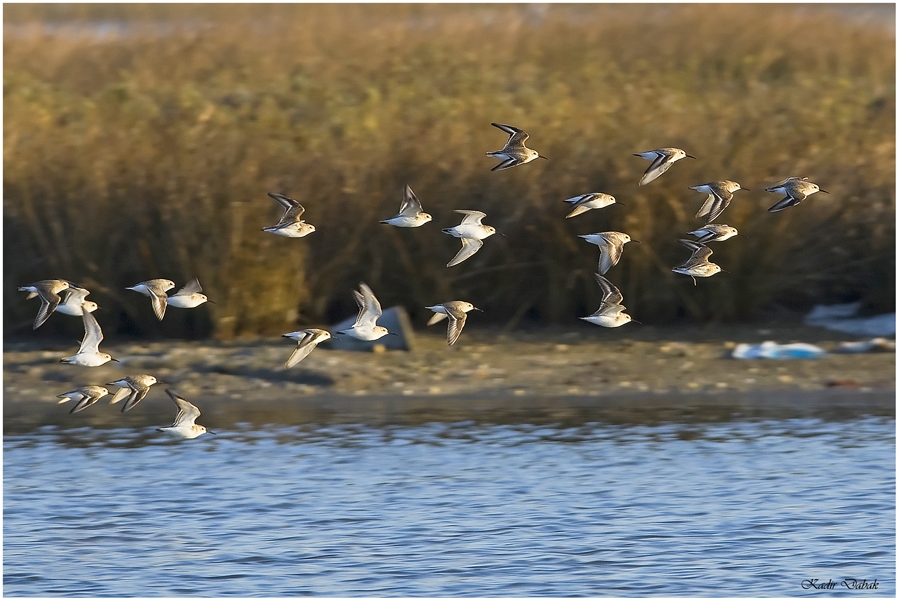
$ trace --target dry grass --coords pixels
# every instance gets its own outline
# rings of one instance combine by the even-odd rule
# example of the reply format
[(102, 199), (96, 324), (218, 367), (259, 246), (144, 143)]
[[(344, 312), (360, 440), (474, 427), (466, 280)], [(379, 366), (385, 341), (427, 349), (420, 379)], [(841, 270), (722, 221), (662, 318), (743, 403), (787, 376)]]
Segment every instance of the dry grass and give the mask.
[[(880, 308), (893, 306), (895, 281), (895, 63), (893, 34), (831, 16), (777, 5), (263, 5), (103, 5), (65, 6), (7, 5), (4, 42), (4, 294), (6, 327), (30, 321), (36, 308), (15, 291), (18, 285), (53, 276), (93, 285), (97, 302), (115, 310), (105, 321), (120, 331), (159, 331), (145, 298), (122, 289), (146, 278), (168, 277), (181, 283), (197, 275), (217, 306), (174, 318), (171, 334), (275, 333), (295, 325), (329, 321), (355, 313), (350, 290), (364, 279), (386, 305), (403, 304), (417, 314), (426, 305), (461, 297), (487, 309), (486, 318), (511, 325), (521, 318), (567, 323), (594, 310), (600, 294), (592, 279), (597, 251), (575, 235), (617, 229), (639, 240), (607, 276), (621, 288), (630, 313), (645, 323), (680, 319), (750, 319), (771, 308), (804, 309), (815, 302), (863, 299)], [(702, 223), (692, 218), (703, 198), (687, 186), (730, 178), (746, 186), (719, 221), (738, 227), (743, 236), (715, 246), (713, 259), (729, 272), (699, 283), (669, 272), (688, 253), (674, 241)], [(506, 237), (491, 237), (477, 255), (456, 268), (444, 268), (459, 244), (438, 230), (457, 223), (453, 209), (481, 209)], [(506, 138), (490, 121), (512, 123), (530, 132), (529, 145), (552, 159), (492, 174), (486, 151), (498, 149)], [(318, 232), (299, 241), (261, 233), (280, 213), (266, 191), (279, 191), (301, 200)], [(763, 188), (788, 175), (806, 175), (829, 191), (781, 214), (765, 212), (778, 198)], [(682, 162), (647, 187), (636, 185), (647, 163), (631, 154), (660, 146), (680, 146), (700, 159)], [(436, 221), (417, 230), (396, 230), (377, 221), (393, 215), (408, 182)], [(589, 191), (610, 192), (625, 204), (566, 220), (562, 199)], [(113, 34), (71, 25), (73, 19), (115, 21)], [(58, 17), (70, 25), (51, 29), (38, 23)]]

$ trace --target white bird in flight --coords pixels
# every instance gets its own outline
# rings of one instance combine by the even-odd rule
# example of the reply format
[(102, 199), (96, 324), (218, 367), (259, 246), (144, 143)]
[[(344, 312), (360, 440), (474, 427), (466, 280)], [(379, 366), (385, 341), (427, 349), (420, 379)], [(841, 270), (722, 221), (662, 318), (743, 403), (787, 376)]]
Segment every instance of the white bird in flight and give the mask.
[(353, 291), (354, 297), (359, 308), (359, 312), (355, 322), (351, 328), (339, 331), (340, 334), (345, 334), (364, 341), (373, 341), (381, 338), (389, 333), (386, 327), (376, 325), (377, 320), (382, 316), (382, 310), (380, 304), (370, 288), (364, 283), (359, 284), (361, 292)]
[(204, 426), (194, 423), (201, 413), (197, 407), (168, 389), (165, 389), (167, 393), (179, 409), (174, 422), (171, 426), (158, 428), (157, 431), (163, 432), (174, 437), (184, 439), (194, 439), (205, 433), (216, 434), (215, 432), (210, 431)]
[(482, 225), (481, 220), (487, 215), (483, 212), (467, 210), (455, 210), (455, 212), (465, 215), (459, 225), (451, 228), (443, 228), (443, 233), (462, 239), (462, 247), (453, 259), (448, 263), (447, 267), (455, 266), (474, 255), (483, 246), (483, 240), (496, 232), (495, 227)]
[(94, 367), (102, 365), (111, 360), (118, 361), (117, 359), (113, 359), (108, 353), (103, 353), (99, 351), (99, 344), (103, 339), (101, 328), (91, 312), (84, 310), (82, 313), (82, 318), (84, 323), (85, 333), (80, 345), (78, 352), (73, 356), (62, 358), (59, 362), (89, 367)]
[(418, 227), (432, 220), (432, 215), (423, 212), (421, 203), (408, 184), (404, 190), (404, 196), (398, 214), (391, 218), (379, 221), (381, 223), (388, 224), (397, 227)]

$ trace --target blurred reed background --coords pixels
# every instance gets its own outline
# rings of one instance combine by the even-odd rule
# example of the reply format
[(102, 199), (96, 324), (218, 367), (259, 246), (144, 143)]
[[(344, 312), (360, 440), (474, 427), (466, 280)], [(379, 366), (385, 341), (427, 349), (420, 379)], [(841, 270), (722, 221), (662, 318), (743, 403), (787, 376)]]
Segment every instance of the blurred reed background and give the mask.
[[(749, 320), (784, 311), (805, 311), (815, 303), (863, 300), (871, 311), (892, 310), (895, 300), (895, 31), (808, 5), (11, 5), (4, 6), (4, 319), (7, 335), (28, 331), (38, 305), (15, 288), (43, 278), (68, 278), (95, 291), (91, 298), (110, 311), (99, 319), (107, 333), (198, 337), (273, 334), (356, 314), (351, 291), (362, 279), (371, 285), (385, 307), (401, 303), (423, 321), (424, 305), (464, 298), (487, 310), (482, 321), (510, 327), (532, 322), (572, 324), (598, 307), (600, 293), (592, 277), (599, 253), (575, 235), (619, 229), (643, 243), (627, 245), (622, 261), (606, 275), (622, 289), (629, 312), (642, 323)], [(718, 179), (734, 179), (746, 187), (718, 221), (738, 227), (742, 236), (713, 246), (713, 258), (728, 272), (694, 284), (669, 270), (690, 256), (675, 240), (704, 222), (692, 218), (704, 198), (687, 187)], [(123, 289), (144, 279), (166, 277), (181, 285), (196, 275), (215, 304), (191, 311), (170, 310), (160, 327), (145, 297)], [(456, 268), (444, 267), (461, 245), (439, 230), (459, 223), (453, 209), (479, 209), (505, 237), (490, 237), (477, 255)], [(490, 122), (512, 123), (532, 134), (528, 144), (551, 159), (491, 174), (495, 160), (485, 156), (507, 140)], [(299, 199), (317, 232), (304, 239), (284, 239), (259, 231), (278, 220), (281, 210), (265, 193), (274, 190)], [(791, 175), (807, 176), (827, 190), (780, 214), (765, 211), (780, 198), (763, 188)], [(648, 163), (631, 153), (675, 145), (694, 155), (645, 188), (636, 185)], [(377, 221), (395, 215), (407, 182), (435, 220), (418, 229), (396, 230)], [(591, 191), (608, 192), (624, 203), (567, 220), (563, 199)]]

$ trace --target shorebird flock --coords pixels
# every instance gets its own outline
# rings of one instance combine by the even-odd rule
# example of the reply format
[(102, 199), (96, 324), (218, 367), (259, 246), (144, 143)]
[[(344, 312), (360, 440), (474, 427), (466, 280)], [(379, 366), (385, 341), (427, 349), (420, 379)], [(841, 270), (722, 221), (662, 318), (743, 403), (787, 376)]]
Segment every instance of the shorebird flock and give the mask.
[[(77, 353), (59, 360), (64, 363), (86, 367), (95, 367), (117, 360), (98, 349), (104, 335), (93, 314), (99, 306), (86, 298), (90, 292), (68, 280), (51, 278), (20, 287), (30, 298), (39, 297), (41, 304), (32, 327), (37, 330), (55, 312), (82, 317), (85, 332)], [(690, 257), (671, 271), (691, 277), (695, 286), (697, 277), (709, 277), (722, 271), (720, 266), (709, 261), (712, 251), (706, 243), (724, 241), (738, 235), (737, 228), (724, 224), (713, 223), (729, 206), (737, 190), (748, 190), (735, 181), (720, 180), (689, 187), (708, 196), (694, 217), (706, 219), (706, 225), (687, 233), (697, 240), (677, 239), (679, 243), (691, 251)], [(578, 236), (599, 247), (600, 254), (595, 278), (602, 292), (600, 307), (591, 315), (579, 319), (604, 327), (618, 327), (635, 320), (626, 313), (621, 291), (604, 276), (621, 258), (625, 244), (638, 241), (623, 232), (608, 231)], [(59, 403), (75, 401), (70, 413), (79, 412), (96, 403), (109, 392), (108, 385), (118, 387), (109, 404), (123, 401), (122, 413), (130, 411), (146, 397), (152, 385), (162, 382), (152, 375), (137, 374), (102, 385), (86, 385), (58, 395)], [(159, 320), (163, 320), (167, 306), (191, 310), (209, 301), (196, 277), (170, 296), (166, 293), (177, 285), (169, 279), (150, 279), (126, 288), (150, 297), (152, 310)], [(454, 212), (464, 215), (460, 223), (441, 232), (460, 239), (462, 247), (446, 266), (451, 267), (461, 264), (479, 251), (487, 238), (496, 233), (496, 228), (482, 223), (487, 214), (477, 210), (461, 209)], [(352, 326), (333, 333), (372, 342), (393, 333), (376, 324), (382, 314), (380, 303), (368, 285), (360, 282), (358, 291), (352, 291), (360, 312)], [(520, 128), (498, 123), (492, 125), (510, 135), (503, 148), (486, 154), (502, 161), (490, 170), (501, 171), (547, 157), (524, 145), (530, 136)], [(302, 219), (305, 209), (298, 201), (278, 193), (267, 193), (285, 210), (278, 224), (261, 228), (265, 232), (289, 238), (302, 238), (316, 231), (315, 227)], [(447, 318), (446, 345), (453, 346), (460, 336), (469, 312), (482, 311), (469, 302), (456, 300), (425, 307), (434, 313), (427, 326)], [(171, 390), (165, 390), (178, 409), (174, 424), (157, 430), (182, 439), (192, 439), (210, 431), (196, 423), (198, 408)], [(825, 191), (805, 177), (789, 177), (765, 190), (785, 196), (767, 210), (773, 213), (798, 205), (812, 194)], [(651, 162), (637, 185), (647, 185), (665, 173), (678, 161), (685, 158), (697, 159), (681, 149), (667, 147), (633, 154)], [(398, 214), (379, 223), (401, 228), (420, 227), (433, 220), (410, 187), (406, 184)], [(327, 330), (310, 328), (282, 335), (297, 342), (297, 346), (285, 363), (285, 370), (295, 366), (311, 353), (318, 345), (331, 339), (333, 334)], [(615, 197), (605, 193), (591, 192), (563, 200), (573, 208), (564, 218), (572, 218), (593, 209), (601, 209), (617, 203)]]

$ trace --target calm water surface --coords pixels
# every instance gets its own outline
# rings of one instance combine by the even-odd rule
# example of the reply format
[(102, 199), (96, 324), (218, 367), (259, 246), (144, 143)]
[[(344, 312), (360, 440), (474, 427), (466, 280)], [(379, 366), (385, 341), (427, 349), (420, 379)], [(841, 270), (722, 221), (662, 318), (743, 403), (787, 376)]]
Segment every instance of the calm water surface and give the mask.
[(4, 438), (4, 594), (10, 596), (640, 596), (755, 596), (860, 595), (841, 586), (834, 591), (803, 590), (802, 581), (853, 578), (879, 584), (865, 595), (895, 596), (895, 421), (889, 418), (863, 418), (839, 423), (809, 419), (631, 426), (590, 423), (578, 427), (444, 423), (398, 427), (348, 426), (244, 427), (191, 441), (169, 441), (145, 430), (48, 427)]

